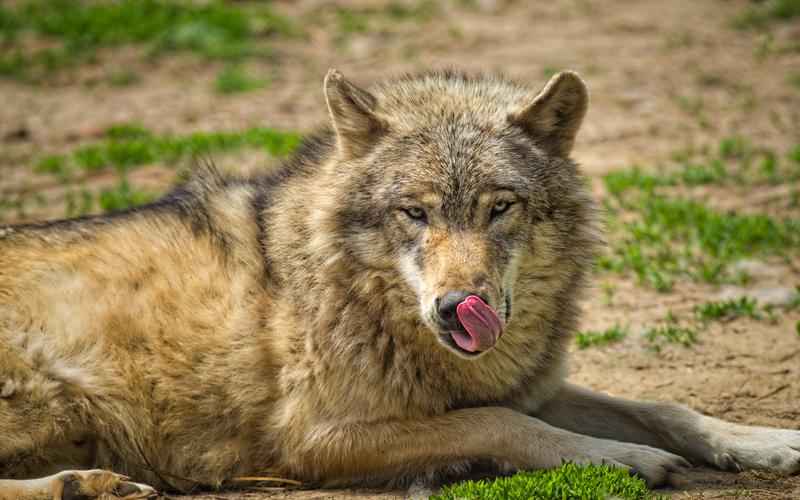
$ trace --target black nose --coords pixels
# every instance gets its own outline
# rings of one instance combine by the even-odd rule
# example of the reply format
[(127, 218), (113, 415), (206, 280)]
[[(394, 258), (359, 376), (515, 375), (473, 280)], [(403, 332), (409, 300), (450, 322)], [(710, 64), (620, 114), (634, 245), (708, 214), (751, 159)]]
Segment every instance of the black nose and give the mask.
[(457, 306), (469, 296), (474, 295), (478, 296), (485, 302), (489, 303), (485, 298), (475, 293), (463, 291), (451, 291), (436, 300), (436, 305), (438, 314), (442, 322), (446, 327), (457, 328), (459, 324), (457, 316)]

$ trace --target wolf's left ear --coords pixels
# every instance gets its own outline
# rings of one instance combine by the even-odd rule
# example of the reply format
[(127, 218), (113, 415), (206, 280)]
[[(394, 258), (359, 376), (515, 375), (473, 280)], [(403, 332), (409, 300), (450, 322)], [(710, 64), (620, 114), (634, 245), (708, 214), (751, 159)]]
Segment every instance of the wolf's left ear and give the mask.
[(385, 131), (387, 127), (384, 121), (375, 114), (376, 100), (372, 94), (353, 85), (337, 70), (331, 68), (325, 77), (324, 86), (327, 104), (332, 123), (337, 135), (337, 141), (340, 153), (349, 158), (357, 157), (365, 154)]
[(526, 130), (540, 147), (550, 154), (561, 157), (567, 157), (572, 149), (575, 137), (587, 110), (588, 100), (588, 91), (583, 81), (575, 72), (560, 72), (551, 78), (541, 92), (535, 97), (533, 101), (520, 110), (509, 115), (510, 122), (521, 127)]

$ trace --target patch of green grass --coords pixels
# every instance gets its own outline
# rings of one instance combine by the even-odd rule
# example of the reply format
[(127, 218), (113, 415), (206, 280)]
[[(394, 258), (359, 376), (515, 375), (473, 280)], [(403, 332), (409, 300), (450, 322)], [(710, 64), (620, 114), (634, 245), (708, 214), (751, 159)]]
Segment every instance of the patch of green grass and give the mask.
[(722, 182), (729, 178), (729, 174), (727, 171), (724, 163), (718, 159), (714, 159), (704, 163), (690, 163), (684, 164), (681, 170), (677, 175), (681, 183), (688, 186), (711, 184), (717, 184)]
[(357, 33), (363, 33), (368, 31), (370, 26), (369, 17), (366, 13), (359, 11), (342, 7), (335, 10), (338, 29), (340, 36), (346, 36)]
[(441, 13), (440, 4), (431, 0), (417, 0), (413, 2), (392, 1), (386, 7), (350, 7), (338, 6), (333, 10), (336, 29), (335, 43), (344, 43), (351, 35), (367, 33), (378, 30), (384, 31), (399, 23), (426, 23)]
[(721, 140), (719, 146), (719, 153), (720, 157), (728, 159), (736, 158), (743, 159), (750, 155), (752, 151), (752, 146), (746, 139), (736, 136), (728, 137)]
[(389, 18), (401, 21), (409, 20), (421, 22), (425, 22), (433, 18), (440, 12), (438, 2), (431, 0), (420, 0), (416, 2), (409, 4), (405, 2), (396, 1), (390, 2), (386, 9), (386, 14)]
[(95, 49), (126, 44), (137, 44), (146, 47), (153, 55), (168, 51), (191, 51), (209, 58), (236, 59), (263, 53), (256, 42), (273, 35), (293, 35), (298, 31), (289, 20), (274, 13), (268, 5), (256, 4), (237, 6), (218, 0), (198, 3), (174, 0), (121, 0), (113, 2), (81, 2), (70, 0), (28, 0), (13, 8), (0, 6), (0, 26), (7, 37), (25, 31), (47, 40), (60, 43), (59, 47), (33, 51), (16, 47), (12, 50), (0, 52), (0, 76), (30, 79), (67, 66), (81, 63), (94, 56)]
[(697, 342), (697, 331), (690, 327), (681, 326), (670, 312), (667, 317), (664, 324), (650, 328), (645, 331), (644, 336), (648, 343), (650, 348), (656, 351), (660, 351), (665, 344), (677, 344), (686, 347), (690, 347)]
[(791, 72), (787, 77), (787, 81), (790, 85), (799, 90), (800, 90), (800, 72), (796, 71), (795, 72)]
[(241, 93), (250, 91), (265, 87), (267, 83), (263, 80), (251, 77), (241, 66), (235, 65), (228, 65), (218, 75), (215, 81), (215, 89), (218, 93), (225, 94), (230, 94)]
[(558, 68), (553, 66), (546, 66), (542, 69), (542, 73), (545, 79), (549, 79), (559, 72)]
[(466, 481), (443, 488), (440, 494), (431, 496), (431, 500), (522, 500), (537, 499), (548, 500), (552, 499), (593, 500), (616, 498), (630, 500), (642, 500), (654, 498), (642, 479), (630, 476), (626, 470), (607, 466), (583, 466), (567, 463), (558, 468), (550, 470), (518, 473), (514, 476), (492, 480)]
[(295, 133), (279, 131), (267, 128), (257, 127), (237, 132), (199, 132), (181, 136), (158, 136), (143, 128), (136, 125), (120, 125), (110, 128), (106, 133), (106, 139), (98, 143), (79, 147), (69, 155), (52, 155), (42, 158), (36, 166), (37, 170), (54, 172), (77, 168), (87, 171), (95, 171), (111, 167), (124, 171), (132, 167), (159, 162), (170, 163), (186, 157), (248, 148), (263, 149), (272, 156), (283, 157), (292, 152), (299, 143), (301, 137)]
[(66, 217), (74, 217), (86, 215), (97, 209), (105, 213), (116, 212), (132, 208), (152, 202), (158, 197), (160, 193), (139, 189), (132, 185), (124, 173), (119, 176), (115, 185), (109, 188), (105, 188), (98, 191), (93, 191), (85, 187), (78, 189), (73, 188), (67, 191), (65, 213)]
[(710, 301), (695, 307), (694, 311), (697, 319), (703, 322), (716, 321), (728, 321), (743, 317), (758, 319), (762, 318), (757, 301), (749, 297), (741, 297), (738, 299), (731, 299), (723, 301)]
[(602, 269), (619, 272), (630, 270), (636, 274), (640, 283), (647, 284), (660, 291), (670, 291), (676, 276), (687, 276), (704, 282), (717, 283), (732, 279), (726, 272), (726, 266), (732, 259), (759, 253), (778, 253), (796, 248), (800, 243), (800, 220), (779, 220), (762, 214), (738, 214), (734, 212), (719, 212), (697, 201), (669, 197), (653, 193), (645, 193), (626, 204), (634, 219), (611, 226), (623, 233), (613, 246), (612, 253), (601, 258), (599, 264)]
[(640, 166), (635, 166), (629, 169), (621, 170), (608, 173), (603, 178), (604, 185), (609, 193), (615, 196), (619, 196), (629, 190), (634, 188), (642, 190), (651, 191), (656, 187), (675, 184), (674, 177), (665, 175), (645, 172)]
[(61, 155), (49, 155), (40, 159), (35, 168), (36, 172), (40, 173), (63, 176), (67, 173), (67, 162), (65, 157)]
[(98, 203), (101, 210), (106, 213), (110, 212), (121, 211), (148, 203), (156, 199), (157, 194), (135, 188), (130, 184), (125, 176), (122, 176), (117, 185), (112, 188), (101, 190), (98, 197)]
[(132, 70), (122, 69), (121, 70), (115, 71), (108, 75), (107, 80), (110, 85), (116, 87), (125, 87), (133, 85), (141, 81), (141, 77)]
[(619, 325), (615, 325), (602, 331), (579, 331), (576, 335), (576, 341), (579, 348), (584, 349), (595, 346), (601, 346), (606, 345), (620, 341), (626, 337), (628, 333), (628, 329)]
[(65, 205), (65, 216), (70, 218), (82, 216), (91, 213), (95, 205), (95, 197), (93, 193), (86, 188), (82, 188), (79, 190), (73, 189), (66, 191)]
[(603, 179), (606, 190), (611, 196), (604, 200), (612, 244), (611, 252), (601, 257), (598, 263), (601, 269), (619, 273), (632, 271), (640, 282), (663, 292), (670, 291), (676, 279), (683, 277), (710, 283), (737, 282), (744, 277), (727, 272), (727, 266), (734, 258), (763, 253), (784, 253), (800, 246), (800, 219), (780, 219), (762, 214), (745, 214), (732, 211), (719, 211), (691, 198), (668, 195), (677, 186), (691, 187), (705, 184), (732, 185), (768, 183), (775, 184), (800, 178), (800, 145), (793, 148), (784, 160), (773, 151), (756, 147), (740, 137), (730, 137), (721, 141), (716, 152), (687, 152), (674, 158), (680, 162), (680, 168), (650, 172), (636, 166), (607, 174)]
[(682, 95), (675, 96), (675, 99), (677, 104), (684, 112), (693, 117), (702, 128), (706, 129), (711, 128), (712, 124), (708, 118), (705, 107), (705, 103), (702, 96), (693, 97)]
[(753, 4), (733, 18), (733, 26), (739, 29), (752, 29), (763, 28), (774, 22), (787, 21), (800, 16), (800, 0), (768, 0)]

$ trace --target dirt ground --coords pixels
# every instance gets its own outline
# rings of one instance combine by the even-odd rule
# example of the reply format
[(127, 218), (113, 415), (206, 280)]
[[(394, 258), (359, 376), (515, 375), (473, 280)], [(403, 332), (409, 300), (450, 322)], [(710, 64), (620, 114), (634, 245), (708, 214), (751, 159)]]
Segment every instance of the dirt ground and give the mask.
[[(800, 21), (776, 24), (768, 34), (732, 30), (729, 19), (749, 3), (730, 0), (611, 1), (587, 0), (536, 2), (489, 0), (447, 3), (442, 14), (422, 23), (389, 23), (374, 32), (354, 33), (342, 42), (323, 23), (314, 21), (326, 2), (302, 0), (275, 2), (276, 10), (308, 20), (307, 38), (275, 41), (276, 59), (253, 64), (272, 79), (267, 89), (224, 97), (214, 92), (212, 83), (220, 65), (184, 55), (147, 63), (124, 50), (111, 52), (75, 80), (41, 87), (0, 80), (0, 197), (35, 191), (57, 201), (64, 186), (30, 172), (33, 160), (45, 153), (66, 151), (95, 138), (100, 130), (119, 122), (138, 122), (155, 131), (233, 130), (259, 125), (306, 132), (326, 116), (321, 83), (327, 68), (334, 66), (356, 82), (365, 83), (398, 73), (448, 66), (487, 72), (501, 72), (538, 87), (551, 69), (574, 68), (585, 77), (591, 92), (591, 106), (573, 155), (593, 179), (611, 170), (635, 164), (660, 165), (676, 151), (717, 144), (721, 138), (735, 133), (783, 152), (800, 141), (800, 89), (787, 83), (788, 74), (800, 70), (800, 51), (774, 49), (800, 37)], [(669, 346), (657, 354), (645, 348), (640, 335), (634, 333), (616, 345), (574, 351), (570, 380), (619, 396), (683, 402), (705, 413), (737, 422), (800, 429), (800, 337), (793, 332), (800, 315), (796, 308), (772, 322), (747, 319), (711, 325), (691, 348)], [(691, 312), (694, 305), (724, 292), (713, 286), (680, 282), (672, 293), (660, 294), (637, 285), (633, 279), (600, 275), (587, 300), (584, 328), (600, 329), (622, 321), (634, 332), (663, 317), (666, 311)], [(675, 488), (663, 492), (677, 499), (800, 498), (800, 477), (779, 478), (757, 473), (731, 474), (699, 469), (675, 479)], [(197, 499), (242, 499), (405, 498), (409, 492), (271, 491), (193, 496)], [(766, 258), (744, 292), (800, 284), (800, 262)], [(138, 84), (122, 88), (88, 82), (95, 71), (130, 65), (143, 76)], [(147, 185), (165, 189), (173, 176), (157, 165), (137, 170), (133, 178)], [(223, 165), (245, 169), (258, 168), (260, 158), (242, 153), (218, 159)], [(714, 202), (745, 209), (753, 192), (720, 192)], [(49, 203), (25, 215), (26, 220), (63, 215)], [(600, 290), (614, 288), (613, 300)], [(106, 182), (101, 175), (88, 182)], [(337, 2), (382, 5), (378, 2)]]

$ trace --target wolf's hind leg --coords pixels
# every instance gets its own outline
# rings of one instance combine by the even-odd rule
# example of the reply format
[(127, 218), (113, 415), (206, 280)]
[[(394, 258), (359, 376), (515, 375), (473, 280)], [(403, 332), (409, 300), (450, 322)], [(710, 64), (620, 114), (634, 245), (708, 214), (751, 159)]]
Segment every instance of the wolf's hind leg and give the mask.
[(559, 393), (532, 414), (554, 426), (592, 436), (641, 444), (670, 451), (696, 462), (705, 462), (725, 470), (761, 469), (787, 474), (800, 473), (800, 431), (741, 425), (702, 415), (683, 406), (671, 403), (634, 401), (611, 397), (566, 383)]
[(129, 481), (127, 477), (104, 470), (87, 470), (85, 471), (66, 471), (46, 477), (32, 480), (0, 480), (0, 500), (80, 500), (101, 499), (138, 500), (156, 498), (157, 492), (149, 486)]

